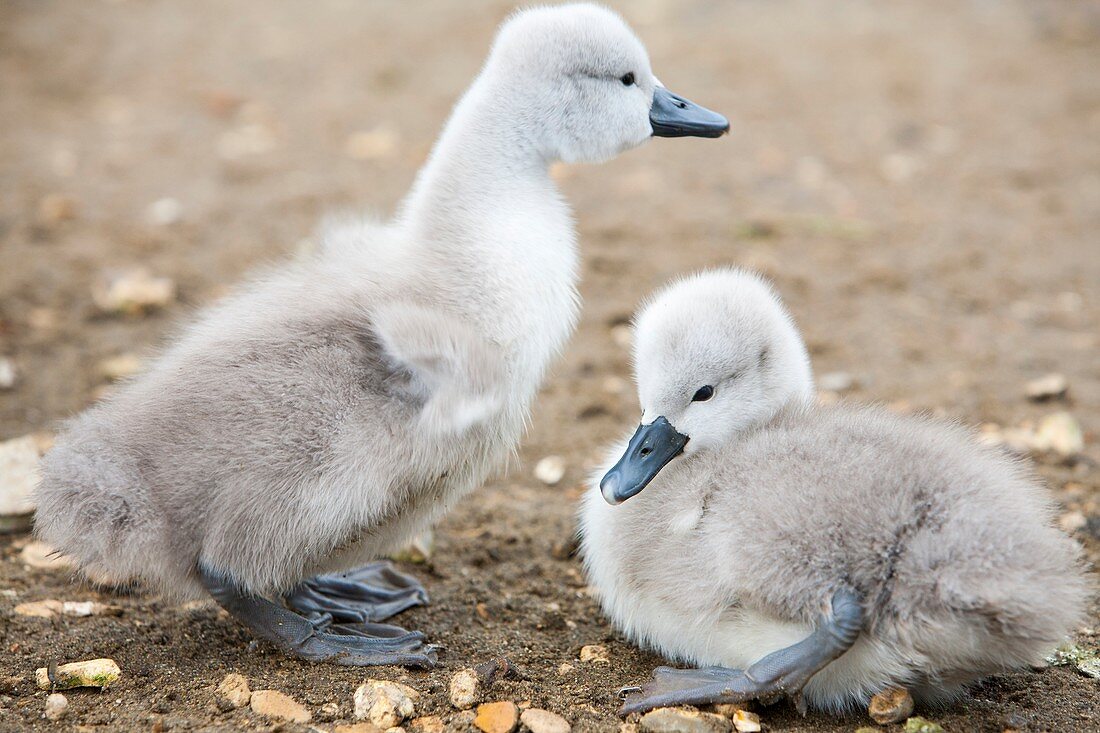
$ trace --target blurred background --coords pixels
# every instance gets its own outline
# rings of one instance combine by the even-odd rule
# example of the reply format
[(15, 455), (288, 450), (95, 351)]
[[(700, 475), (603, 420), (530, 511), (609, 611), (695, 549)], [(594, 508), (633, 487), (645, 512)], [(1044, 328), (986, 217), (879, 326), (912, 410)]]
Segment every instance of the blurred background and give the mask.
[[(603, 445), (634, 424), (637, 406), (630, 382), (627, 320), (643, 295), (676, 274), (711, 265), (747, 265), (772, 276), (805, 333), (825, 399), (874, 400), (903, 411), (927, 410), (982, 427), (983, 437), (1030, 457), (1062, 503), (1058, 520), (1098, 558), (1100, 527), (1100, 105), (1100, 2), (842, 1), (612, 2), (647, 44), (656, 74), (671, 88), (730, 117), (732, 134), (721, 140), (657, 140), (602, 167), (556, 167), (554, 173), (576, 212), (584, 260), (582, 324), (536, 406), (531, 434), (513, 471), (477, 494), (441, 527), (424, 569), (435, 604), (408, 619), (448, 647), (450, 668), (506, 655), (527, 675), (495, 683), (501, 699), (528, 700), (565, 714), (578, 729), (616, 730), (614, 689), (643, 678), (659, 660), (622, 643), (602, 621), (569, 550), (575, 501)], [(327, 213), (365, 210), (386, 215), (405, 193), (451, 106), (479, 69), (497, 25), (514, 7), (506, 2), (373, 1), (221, 2), (0, 0), (0, 441), (40, 433), (39, 446), (67, 418), (137, 370), (182, 320), (257, 266), (311, 250), (314, 227)], [(210, 608), (174, 609), (139, 596), (111, 601), (125, 609), (123, 617), (60, 622), (16, 617), (0, 631), (15, 676), (51, 656), (113, 655), (128, 673), (113, 695), (74, 699), (72, 717), (80, 724), (121, 726), (259, 725), (260, 718), (209, 710), (210, 691), (226, 671), (243, 671), (258, 686), (278, 687), (317, 709), (328, 701), (347, 706), (359, 672), (334, 669), (303, 677), (297, 663), (246, 649), (247, 636)], [(1100, 700), (1096, 681), (1070, 668), (998, 678), (940, 719), (948, 728), (1086, 730)], [(25, 563), (26, 535), (0, 540), (0, 610), (45, 598), (98, 598), (63, 571)], [(768, 725), (784, 730), (849, 730), (852, 726), (778, 707), (762, 712)], [(424, 709), (446, 716), (447, 671), (400, 673), (425, 693)], [(41, 700), (26, 690), (9, 695), (0, 723), (38, 726)], [(577, 650), (588, 643), (608, 646), (612, 665), (581, 665)], [(1087, 651), (1097, 644), (1087, 628), (1076, 641)]]

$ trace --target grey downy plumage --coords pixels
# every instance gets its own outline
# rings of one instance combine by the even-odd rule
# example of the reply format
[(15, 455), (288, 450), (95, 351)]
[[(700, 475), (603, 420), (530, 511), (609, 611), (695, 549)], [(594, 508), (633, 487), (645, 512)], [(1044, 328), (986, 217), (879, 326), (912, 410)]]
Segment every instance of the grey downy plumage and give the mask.
[(637, 318), (635, 357), (643, 424), (627, 445), (617, 444), (585, 497), (581, 518), (585, 565), (608, 616), (632, 641), (699, 669), (658, 669), (650, 683), (629, 693), (626, 712), (679, 703), (734, 702), (786, 693), (813, 709), (840, 711), (891, 685), (909, 686), (920, 701), (949, 700), (975, 678), (1040, 662), (1082, 620), (1089, 589), (1078, 545), (1053, 526), (1054, 505), (1043, 486), (1021, 462), (976, 442), (973, 433), (951, 422), (894, 414), (880, 407), (815, 404), (808, 355), (793, 322), (772, 290), (754, 275), (738, 271), (713, 271), (679, 281), (648, 301)]

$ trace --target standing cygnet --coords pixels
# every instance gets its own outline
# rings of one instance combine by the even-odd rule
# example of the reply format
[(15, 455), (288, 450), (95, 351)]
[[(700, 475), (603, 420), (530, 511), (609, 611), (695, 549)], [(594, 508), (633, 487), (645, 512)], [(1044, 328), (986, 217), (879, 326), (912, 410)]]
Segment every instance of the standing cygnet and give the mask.
[(503, 465), (515, 449), (544, 370), (573, 330), (577, 312), (575, 235), (570, 215), (547, 172), (551, 161), (602, 161), (658, 135), (720, 136), (729, 126), (723, 117), (674, 96), (657, 83), (642, 45), (618, 15), (595, 5), (572, 5), (519, 12), (502, 26), (484, 69), (457, 106), (394, 222), (355, 224), (330, 233), (317, 257), (271, 270), (202, 316), (137, 380), (74, 420), (45, 461), (38, 496), (37, 534), (94, 574), (118, 580), (139, 579), (178, 599), (208, 593), (250, 629), (292, 655), (350, 665), (434, 663), (434, 653), (419, 634), (376, 622), (427, 599), (418, 582), (379, 562), (347, 575), (310, 576), (355, 568), (402, 546)]
[(774, 292), (755, 276), (736, 271), (717, 271), (694, 276), (668, 288), (645, 306), (637, 320), (636, 367), (643, 422), (616, 462), (586, 496), (582, 513), (583, 549), (587, 571), (612, 622), (634, 641), (701, 669), (658, 668), (650, 684), (629, 690), (624, 713), (668, 705), (736, 702), (788, 693), (816, 709), (840, 711), (891, 685), (907, 686), (922, 700), (948, 699), (976, 677), (1039, 662), (1082, 618), (1088, 589), (1077, 545), (1052, 526), (1052, 501), (1024, 468), (951, 423), (895, 415), (881, 408), (814, 405), (811, 371), (803, 341)]

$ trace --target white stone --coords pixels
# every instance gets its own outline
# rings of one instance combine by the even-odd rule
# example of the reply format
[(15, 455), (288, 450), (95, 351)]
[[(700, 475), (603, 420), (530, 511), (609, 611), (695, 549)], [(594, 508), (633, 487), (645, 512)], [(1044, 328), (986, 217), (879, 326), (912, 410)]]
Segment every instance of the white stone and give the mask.
[(460, 710), (470, 709), (473, 705), (477, 703), (480, 696), (480, 678), (474, 670), (468, 668), (460, 670), (453, 675), (449, 684), (449, 697), (453, 706)]
[(732, 720), (734, 728), (740, 733), (759, 733), (762, 729), (760, 719), (758, 715), (747, 710), (741, 709), (734, 713)]
[(367, 680), (354, 692), (354, 714), (357, 719), (365, 719), (383, 729), (395, 727), (415, 712), (415, 701), (419, 695), (414, 689), (400, 683), (382, 680)]
[(0, 357), (0, 391), (12, 390), (17, 384), (19, 376), (15, 363), (11, 359), (4, 357)]
[(731, 730), (732, 726), (731, 722), (722, 716), (710, 713), (704, 713), (692, 708), (666, 708), (654, 709), (642, 716), (639, 722), (641, 730), (646, 733), (726, 733)]
[(559, 715), (546, 710), (535, 708), (529, 708), (521, 713), (520, 720), (532, 733), (570, 733), (571, 726), (566, 719)]
[(566, 465), (565, 460), (560, 456), (552, 455), (542, 458), (536, 465), (534, 471), (535, 477), (541, 482), (550, 486), (555, 485), (561, 481), (565, 474), (566, 470)]
[(26, 545), (20, 553), (20, 560), (25, 565), (37, 569), (55, 569), (62, 570), (70, 568), (72, 564), (68, 558), (62, 555), (58, 555), (52, 547), (41, 541), (34, 541)]
[(1084, 437), (1082, 429), (1076, 419), (1069, 412), (1057, 412), (1043, 418), (1038, 425), (1033, 443), (1035, 449), (1041, 451), (1051, 451), (1063, 457), (1069, 457), (1080, 453), (1084, 447)]
[(104, 689), (119, 678), (121, 674), (120, 668), (113, 659), (105, 658), (96, 659), (59, 665), (56, 670), (52, 682), (47, 667), (38, 668), (35, 673), (37, 686), (42, 690), (56, 689), (68, 689), (78, 687), (96, 687)]
[(1057, 373), (1051, 373), (1028, 382), (1025, 386), (1025, 394), (1028, 399), (1035, 401), (1057, 399), (1066, 395), (1068, 391), (1068, 381), (1064, 375)]
[(165, 277), (155, 277), (144, 267), (135, 267), (124, 271), (106, 274), (100, 278), (93, 289), (93, 301), (100, 310), (107, 313), (135, 314), (166, 306), (174, 300), (176, 295), (176, 286), (172, 279)]
[(842, 393), (852, 389), (855, 385), (855, 381), (851, 374), (841, 371), (829, 372), (819, 375), (816, 380), (818, 388), (829, 392)]
[(28, 514), (34, 511), (33, 490), (39, 479), (38, 466), (42, 453), (40, 439), (33, 435), (26, 435), (0, 443), (0, 516), (10, 516)]
[(182, 219), (183, 207), (180, 201), (171, 197), (163, 197), (155, 201), (148, 206), (145, 213), (146, 220), (151, 224), (158, 226), (170, 226), (177, 223)]
[(68, 711), (69, 703), (67, 699), (63, 694), (57, 693), (53, 693), (46, 698), (44, 710), (44, 714), (46, 718), (52, 721), (57, 721), (64, 717)]

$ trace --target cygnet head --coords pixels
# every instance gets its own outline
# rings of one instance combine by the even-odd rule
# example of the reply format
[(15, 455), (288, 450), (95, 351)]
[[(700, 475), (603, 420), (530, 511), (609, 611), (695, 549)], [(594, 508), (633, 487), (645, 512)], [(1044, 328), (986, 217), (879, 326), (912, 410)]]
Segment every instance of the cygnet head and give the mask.
[(604, 476), (600, 486), (606, 501), (615, 505), (638, 493), (672, 460), (724, 446), (744, 431), (764, 423), (790, 402), (810, 399), (813, 392), (811, 368), (805, 346), (791, 318), (774, 291), (760, 277), (737, 269), (703, 272), (680, 281), (657, 293), (636, 316), (634, 357), (639, 396), (643, 411), (641, 424), (618, 463)]
[(517, 123), (529, 131), (544, 158), (569, 162), (602, 162), (657, 135), (717, 137), (728, 131), (728, 121), (722, 116), (669, 92), (655, 78), (644, 46), (617, 13), (590, 3), (526, 9), (514, 15), (501, 27), (484, 73), (494, 93), (508, 97), (500, 105), (513, 108)]

